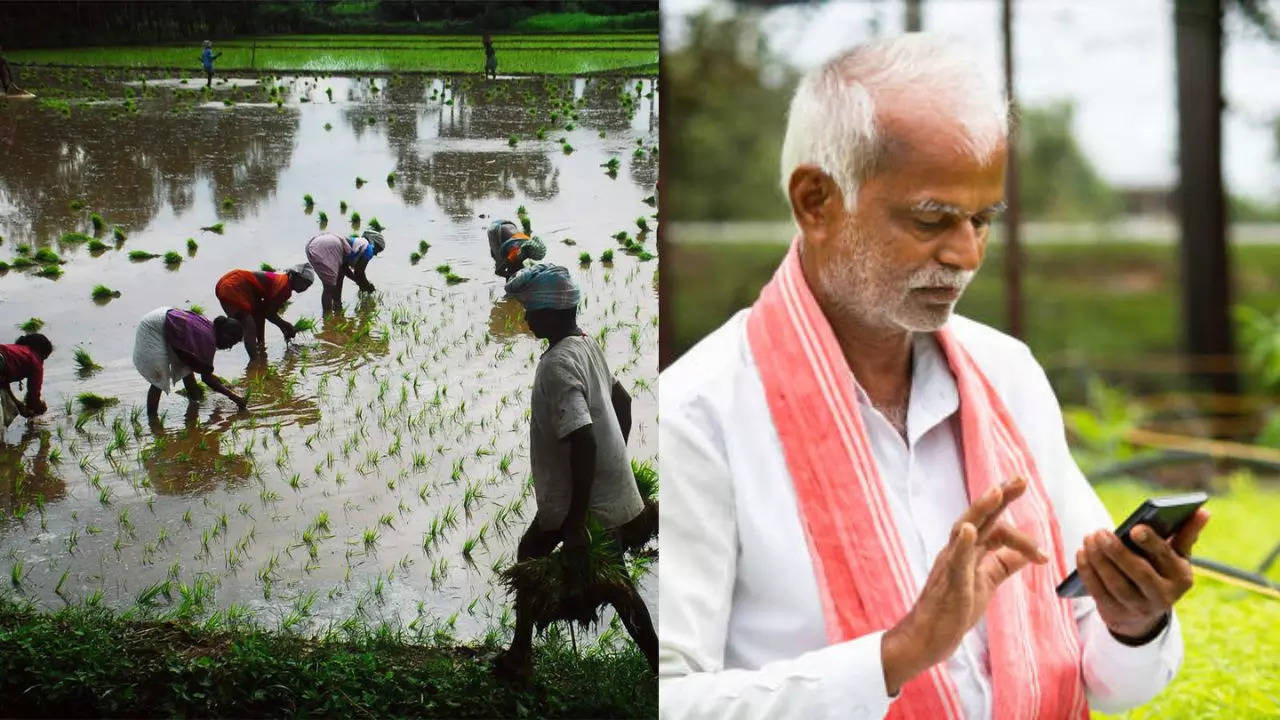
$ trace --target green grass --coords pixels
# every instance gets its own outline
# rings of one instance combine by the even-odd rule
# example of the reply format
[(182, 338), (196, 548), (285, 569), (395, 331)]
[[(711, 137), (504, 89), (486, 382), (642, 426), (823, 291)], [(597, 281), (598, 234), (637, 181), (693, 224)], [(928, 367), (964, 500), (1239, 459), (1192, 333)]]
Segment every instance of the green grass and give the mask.
[[(466, 72), (479, 74), (485, 60), (479, 37), (397, 36), (304, 36), (260, 39), (255, 50), (246, 42), (217, 43), (214, 50), (223, 53), (214, 66), (220, 71), (373, 72), (410, 72), (421, 73)], [(505, 74), (585, 74), (635, 69), (636, 74), (652, 75), (657, 73), (658, 50), (656, 33), (642, 33), (613, 38), (602, 36), (571, 38), (542, 35), (523, 41), (500, 39), (496, 42), (500, 71)], [(119, 46), (8, 51), (5, 56), (12, 63), (142, 68), (198, 68), (198, 46), (173, 46)]]
[(0, 696), (7, 698), (5, 713), (20, 716), (252, 716), (277, 715), (339, 717), (656, 717), (658, 692), (642, 656), (633, 648), (574, 654), (567, 638), (557, 634), (535, 647), (533, 685), (525, 690), (497, 681), (482, 658), (497, 649), (460, 647), (424, 632), (420, 637), (392, 628), (354, 629), (317, 640), (245, 626), (231, 628), (210, 622), (202, 626), (182, 621), (125, 620), (103, 608), (71, 607), (45, 614), (9, 598), (0, 598)]
[[(1226, 717), (1237, 718), (1271, 718), (1280, 716), (1280, 602), (1198, 574), (1194, 588), (1176, 605), (1183, 633), (1185, 658), (1178, 675), (1166, 689), (1148, 704), (1119, 716), (1093, 714), (1097, 717), (1120, 717), (1134, 719)], [(1202, 533), (1192, 554), (1255, 571), (1269, 549), (1280, 540), (1274, 521), (1280, 511), (1280, 489), (1268, 488), (1241, 474), (1225, 480), (1206, 506), (1212, 520)], [(1114, 519), (1121, 520), (1146, 497), (1170, 492), (1130, 482), (1100, 483), (1096, 488)], [(1280, 562), (1272, 566), (1268, 579), (1280, 582)]]

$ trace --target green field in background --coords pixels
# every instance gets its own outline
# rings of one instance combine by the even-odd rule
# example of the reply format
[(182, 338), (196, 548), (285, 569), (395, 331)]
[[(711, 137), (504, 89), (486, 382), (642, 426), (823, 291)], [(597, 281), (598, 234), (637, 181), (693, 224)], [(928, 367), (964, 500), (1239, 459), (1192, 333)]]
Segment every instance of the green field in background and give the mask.
[[(214, 44), (216, 52), (223, 53), (215, 63), (215, 71), (388, 72), (481, 72), (485, 56), (478, 36), (440, 36), (354, 35), (350, 36), (279, 36)], [(638, 34), (599, 36), (547, 35), (505, 36), (495, 39), (500, 74), (586, 74), (627, 70), (640, 74), (657, 74), (658, 50), (656, 34)], [(5, 55), (11, 63), (139, 68), (191, 68), (193, 73), (201, 72), (199, 43), (180, 46), (135, 46), (16, 50)]]

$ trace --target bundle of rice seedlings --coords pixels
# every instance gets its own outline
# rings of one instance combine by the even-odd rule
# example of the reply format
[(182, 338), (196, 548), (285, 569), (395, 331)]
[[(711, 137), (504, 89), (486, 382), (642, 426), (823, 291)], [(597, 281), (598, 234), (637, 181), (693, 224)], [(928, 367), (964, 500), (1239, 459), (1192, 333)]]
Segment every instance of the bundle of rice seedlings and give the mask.
[(41, 270), (36, 272), (36, 275), (42, 277), (52, 279), (58, 279), (63, 273), (61, 267), (55, 264), (45, 265)]
[(92, 299), (101, 301), (122, 296), (121, 295), (121, 291), (113, 290), (104, 285), (99, 284), (94, 287), (91, 292)]
[(268, 263), (264, 262), (260, 264), (260, 269), (265, 272), (275, 272), (276, 268)]
[(370, 229), (376, 232), (380, 232), (385, 229), (375, 216), (370, 221), (368, 225)]
[(452, 285), (461, 283), (467, 281), (468, 278), (457, 275), (451, 272), (447, 272), (445, 276), (446, 282), (448, 285)]
[(39, 318), (33, 317), (17, 326), (25, 333), (36, 333), (45, 325), (44, 321)]
[(97, 255), (103, 253), (111, 247), (96, 238), (89, 240), (88, 247), (89, 253)]
[(89, 353), (83, 347), (76, 347), (73, 354), (74, 359), (79, 371), (83, 374), (88, 374), (101, 369), (101, 366), (95, 362)]
[(223, 223), (219, 222), (209, 226), (199, 228), (203, 231), (207, 231), (212, 232), (218, 234), (222, 234), (224, 228)]
[(116, 404), (119, 402), (118, 398), (112, 397), (105, 397), (86, 392), (77, 396), (77, 400), (86, 411), (97, 411)]
[(127, 236), (120, 226), (113, 226), (113, 236), (114, 240), (118, 243), (123, 243), (127, 238)]
[(614, 253), (612, 249), (607, 249), (601, 253), (600, 259), (602, 263), (608, 264), (613, 262)]
[(64, 244), (79, 244), (92, 241), (94, 239), (85, 234), (76, 232), (69, 232), (61, 236), (60, 242)]
[(198, 243), (192, 238), (187, 238), (186, 242), (186, 246), (188, 253), (194, 255), (198, 249)]
[(583, 251), (585, 252), (580, 253), (579, 260), (580, 264), (585, 266), (590, 264), (593, 261), (589, 252)]
[(313, 331), (316, 327), (316, 321), (310, 317), (303, 317), (294, 323), (294, 328), (299, 332), (308, 332)]
[(134, 250), (129, 252), (128, 256), (131, 261), (140, 262), (152, 259), (159, 256), (158, 254), (140, 250)]
[(614, 538), (596, 527), (587, 548), (587, 567), (581, 575), (571, 567), (562, 549), (557, 549), (547, 556), (519, 562), (505, 569), (498, 577), (512, 594), (518, 594), (535, 627), (540, 631), (556, 621), (572, 622), (587, 630), (600, 622), (602, 609), (614, 596), (632, 586), (630, 578)]
[(177, 251), (169, 251), (164, 254), (164, 262), (166, 265), (173, 266), (180, 265), (184, 259)]
[(91, 214), (90, 219), (95, 234), (101, 234), (105, 228), (105, 221), (100, 214), (95, 212)]

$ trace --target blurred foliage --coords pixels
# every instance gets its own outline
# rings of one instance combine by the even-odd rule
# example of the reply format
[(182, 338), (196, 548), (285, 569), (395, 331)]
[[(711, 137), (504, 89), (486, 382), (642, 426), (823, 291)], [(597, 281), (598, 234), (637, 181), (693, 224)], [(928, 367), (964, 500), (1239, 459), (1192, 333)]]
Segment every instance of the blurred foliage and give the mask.
[(668, 149), (663, 158), (663, 176), (668, 187), (675, 189), (664, 194), (664, 214), (678, 220), (705, 220), (786, 219), (789, 211), (777, 187), (780, 151), (793, 78), (787, 75), (777, 86), (765, 83), (762, 68), (780, 64), (766, 55), (756, 31), (755, 15), (746, 10), (727, 20), (714, 20), (706, 12), (690, 19), (689, 43), (683, 48), (662, 52), (662, 77), (669, 117), (663, 128), (663, 139)]
[(1143, 407), (1120, 390), (1108, 386), (1100, 378), (1094, 377), (1088, 381), (1088, 404), (1084, 406), (1070, 406), (1063, 409), (1064, 422), (1074, 441), (1075, 457), (1081, 469), (1086, 475), (1105, 465), (1130, 459), (1134, 456), (1134, 447), (1124, 440), (1128, 432), (1140, 425), (1145, 415)]
[(1237, 306), (1234, 312), (1241, 344), (1242, 353), (1248, 370), (1258, 377), (1264, 390), (1274, 393), (1280, 393), (1280, 313), (1268, 315), (1254, 308), (1246, 306)]
[(1077, 144), (1071, 130), (1075, 107), (1069, 102), (1059, 102), (1043, 107), (1021, 107), (1017, 125), (1018, 159), (1021, 183), (1022, 210), (1025, 219), (1066, 220), (1112, 218), (1119, 214), (1121, 207), (1119, 196), (1100, 178)]

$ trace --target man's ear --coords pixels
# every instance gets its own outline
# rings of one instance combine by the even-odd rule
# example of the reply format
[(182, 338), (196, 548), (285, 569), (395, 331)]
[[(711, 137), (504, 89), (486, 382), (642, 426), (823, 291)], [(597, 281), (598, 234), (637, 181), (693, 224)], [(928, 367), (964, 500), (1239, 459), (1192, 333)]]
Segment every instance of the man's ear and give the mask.
[(829, 238), (838, 236), (841, 229), (844, 209), (844, 199), (837, 184), (832, 177), (815, 165), (799, 165), (791, 174), (788, 189), (794, 220), (807, 241), (823, 244)]

